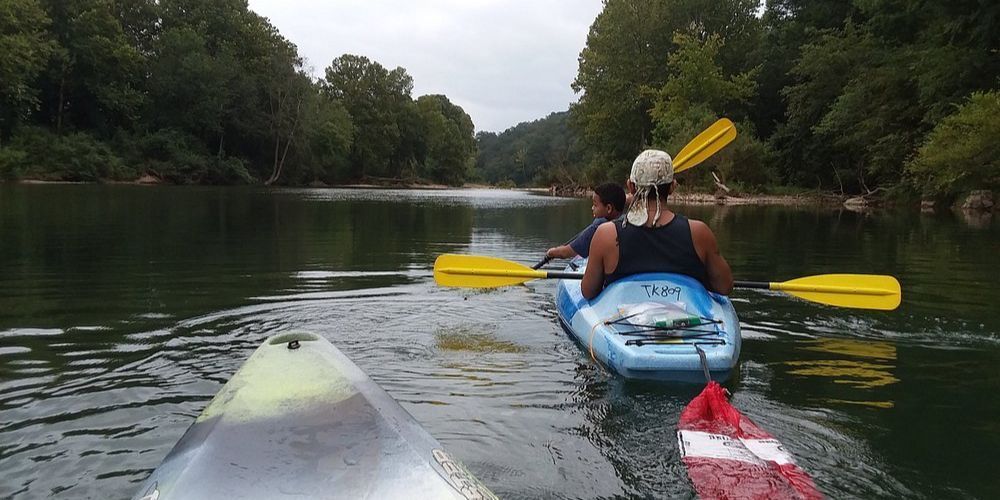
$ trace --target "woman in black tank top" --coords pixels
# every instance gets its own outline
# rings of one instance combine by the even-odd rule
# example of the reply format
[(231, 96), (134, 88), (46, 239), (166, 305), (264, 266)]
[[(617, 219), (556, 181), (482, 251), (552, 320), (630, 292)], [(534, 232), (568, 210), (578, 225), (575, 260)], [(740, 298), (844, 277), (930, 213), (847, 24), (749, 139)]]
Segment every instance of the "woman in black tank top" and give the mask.
[(673, 219), (665, 225), (657, 227), (638, 226), (624, 223), (624, 218), (614, 222), (617, 235), (619, 254), (618, 263), (614, 271), (606, 275), (604, 281), (605, 287), (622, 278), (634, 274), (656, 272), (676, 273), (693, 277), (708, 287), (708, 278), (706, 269), (694, 246), (689, 221), (685, 216), (675, 213)]
[(719, 252), (714, 234), (705, 224), (671, 212), (666, 206), (667, 197), (674, 188), (672, 160), (664, 151), (645, 150), (635, 159), (627, 185), (633, 197), (623, 218), (599, 226), (591, 244), (590, 257), (581, 285), (583, 296), (592, 300), (608, 285), (629, 275), (652, 272), (664, 272), (688, 275), (700, 281), (706, 288), (727, 295), (733, 288), (732, 274), (728, 264)]

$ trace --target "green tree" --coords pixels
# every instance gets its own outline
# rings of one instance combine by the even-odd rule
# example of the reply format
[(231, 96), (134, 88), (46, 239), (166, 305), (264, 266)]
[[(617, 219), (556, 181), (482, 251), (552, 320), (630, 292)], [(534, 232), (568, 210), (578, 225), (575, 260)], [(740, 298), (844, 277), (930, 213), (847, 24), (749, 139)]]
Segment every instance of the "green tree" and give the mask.
[(9, 137), (14, 127), (23, 122), (38, 105), (38, 89), (35, 81), (45, 68), (54, 46), (46, 29), (51, 22), (38, 0), (0, 0), (0, 144)]
[(277, 172), (279, 176), (298, 127), (301, 96), (310, 91), (308, 82), (302, 82), (301, 63), (296, 50), (267, 20), (248, 10), (245, 0), (162, 0), (159, 5), (161, 13), (161, 31), (155, 41), (149, 88), (152, 103), (147, 113), (151, 129), (170, 128), (180, 130), (197, 138), (216, 155), (201, 182), (230, 182), (225, 179), (270, 179)]
[(355, 128), (345, 107), (338, 101), (330, 99), (318, 91), (309, 94), (306, 102), (303, 129), (306, 138), (304, 146), (296, 149), (296, 161), (304, 167), (296, 175), (305, 182), (320, 181), (329, 183), (348, 179), (350, 175), (350, 155), (355, 133)]
[(585, 179), (583, 170), (584, 156), (580, 139), (576, 132), (569, 124), (569, 112), (557, 112), (539, 120), (521, 123), (501, 133), (481, 132), (476, 135), (478, 154), (476, 161), (476, 172), (483, 180), (493, 183), (511, 183), (518, 185), (576, 184), (584, 182), (599, 183), (610, 175), (607, 168), (595, 169), (592, 178)]
[(907, 173), (915, 185), (921, 188), (925, 195), (948, 195), (964, 190), (982, 188), (995, 190), (1000, 189), (1000, 147), (995, 130), (995, 121), (1000, 112), (1000, 92), (976, 92), (951, 115), (942, 120), (932, 131), (912, 162), (907, 165)]
[(795, 184), (818, 187), (840, 185), (843, 190), (845, 177), (848, 181), (856, 178), (854, 174), (859, 158), (857, 152), (840, 150), (816, 134), (816, 128), (852, 79), (864, 65), (866, 56), (874, 48), (872, 40), (860, 29), (850, 23), (844, 31), (828, 30), (821, 33), (815, 41), (801, 48), (801, 56), (791, 71), (796, 83), (781, 90), (787, 106), (786, 121), (779, 125), (770, 142), (778, 158), (783, 177)]
[[(658, 93), (651, 115), (655, 127), (653, 145), (676, 154), (688, 141), (721, 116), (727, 116), (737, 120), (746, 116), (746, 108), (756, 91), (755, 78), (759, 68), (727, 77), (718, 63), (719, 53), (724, 44), (721, 36), (712, 33), (700, 40), (695, 33), (678, 33), (673, 38), (678, 48), (668, 57), (669, 77)], [(718, 170), (727, 182), (737, 182), (749, 186), (761, 186), (775, 182), (766, 148), (755, 136), (749, 122), (744, 120), (738, 127), (740, 131), (739, 140), (709, 160), (708, 168), (699, 168), (701, 183), (711, 185), (711, 169)], [(616, 178), (624, 178), (627, 172), (616, 172)]]
[(784, 119), (786, 107), (780, 91), (794, 83), (791, 72), (792, 67), (799, 58), (803, 46), (814, 41), (821, 31), (842, 28), (846, 19), (859, 15), (853, 3), (840, 0), (767, 0), (766, 7), (761, 19), (762, 29), (760, 41), (751, 51), (751, 60), (760, 61), (761, 67), (757, 80), (758, 91), (752, 101), (751, 118), (761, 138), (769, 138)]
[(143, 104), (142, 86), (144, 59), (141, 53), (129, 43), (109, 0), (45, 0), (46, 9), (52, 21), (52, 32), (58, 44), (50, 63), (43, 87), (43, 121), (50, 123), (60, 132), (65, 127), (96, 131), (98, 135), (109, 137), (117, 128), (127, 128), (134, 125)]
[(666, 81), (657, 93), (654, 105), (650, 113), (654, 125), (653, 144), (660, 146), (665, 146), (672, 150), (677, 150), (685, 144), (692, 132), (696, 134), (705, 123), (707, 116), (710, 120), (720, 116), (727, 116), (739, 119), (748, 100), (755, 94), (755, 70), (731, 76), (724, 76), (717, 62), (718, 55), (723, 43), (721, 36), (714, 34), (708, 35), (703, 42), (694, 35), (678, 32), (673, 39), (678, 48), (668, 58), (667, 63), (670, 73)]
[(355, 176), (390, 176), (399, 174), (402, 165), (391, 165), (391, 160), (400, 148), (402, 137), (398, 123), (399, 118), (409, 111), (413, 81), (402, 67), (390, 71), (365, 57), (346, 54), (335, 59), (326, 70), (323, 86), (328, 96), (343, 103), (351, 117), (355, 132), (351, 156)]
[(425, 95), (417, 99), (416, 103), (425, 130), (426, 157), (423, 162), (424, 166), (422, 174), (428, 178), (455, 185), (461, 184), (469, 177), (475, 162), (476, 146), (472, 119), (462, 108), (452, 103), (444, 95)]
[(293, 146), (303, 147), (302, 129), (305, 125), (306, 116), (310, 111), (309, 100), (317, 100), (319, 88), (303, 70), (301, 61), (294, 46), (276, 34), (271, 38), (274, 44), (266, 61), (269, 68), (263, 74), (262, 82), (267, 97), (266, 108), (269, 133), (273, 143), (273, 150), (270, 174), (266, 178), (265, 184), (269, 185), (277, 181), (281, 175)]
[(586, 45), (580, 54), (578, 75), (573, 83), (573, 90), (581, 94), (579, 101), (571, 107), (573, 118), (587, 144), (598, 155), (613, 158), (626, 158), (632, 156), (650, 140), (652, 126), (648, 113), (653, 104), (649, 89), (659, 87), (666, 79), (666, 69), (662, 63), (671, 47), (671, 33), (683, 22), (673, 14), (667, 1), (609, 0), (591, 26)]
[[(867, 191), (899, 183), (904, 167), (928, 132), (960, 99), (974, 91), (991, 89), (996, 84), (1000, 63), (995, 55), (998, 38), (995, 27), (1000, 11), (999, 6), (971, 1), (946, 2), (885, 0), (869, 0), (832, 8), (825, 2), (818, 2), (819, 11), (828, 17), (811, 15), (812, 6), (796, 5), (780, 17), (781, 10), (771, 11), (774, 29), (791, 37), (785, 42), (794, 45), (796, 25), (806, 26), (802, 33), (817, 39), (800, 47), (799, 55), (788, 74), (792, 78), (781, 92), (786, 98), (786, 121), (778, 125), (770, 141), (778, 155), (784, 179), (803, 185), (836, 186), (849, 192)], [(755, 109), (767, 108), (766, 101), (755, 103)], [(815, 27), (826, 28), (816, 35)], [(839, 19), (841, 25), (830, 25)]]
[(756, 64), (747, 57), (759, 34), (759, 21), (756, 16), (757, 2), (752, 0), (729, 0), (721, 1), (699, 0), (608, 0), (591, 27), (586, 46), (580, 54), (578, 74), (572, 88), (581, 94), (580, 101), (571, 108), (574, 121), (586, 145), (599, 164), (629, 160), (652, 140), (653, 124), (650, 115), (658, 89), (662, 88), (669, 74), (666, 59), (676, 47), (672, 33), (693, 26), (702, 33), (724, 33), (731, 50), (719, 55), (724, 72), (737, 73)]
[(209, 144), (218, 144), (221, 153), (222, 134), (225, 124), (225, 111), (234, 97), (230, 91), (229, 82), (238, 77), (234, 61), (226, 54), (214, 55), (209, 52), (206, 39), (193, 28), (180, 26), (167, 28), (157, 40), (155, 57), (150, 68), (150, 108), (146, 111), (153, 128), (173, 128), (187, 132)]
[(154, 44), (160, 32), (160, 8), (157, 0), (112, 0), (112, 10), (121, 25), (122, 30), (130, 45), (138, 50), (140, 54), (148, 58), (153, 54)]

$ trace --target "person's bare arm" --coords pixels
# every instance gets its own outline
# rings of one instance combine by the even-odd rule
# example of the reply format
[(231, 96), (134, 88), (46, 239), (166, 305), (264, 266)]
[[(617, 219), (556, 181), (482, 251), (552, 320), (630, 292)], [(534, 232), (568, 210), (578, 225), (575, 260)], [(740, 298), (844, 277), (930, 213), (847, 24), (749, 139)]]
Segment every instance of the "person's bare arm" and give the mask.
[(709, 288), (718, 293), (726, 295), (730, 294), (733, 288), (733, 279), (731, 269), (728, 263), (721, 254), (714, 234), (708, 226), (701, 221), (690, 220), (692, 237), (696, 248), (706, 267), (709, 283)]
[(612, 221), (599, 226), (591, 242), (590, 252), (587, 265), (581, 285), (581, 290), (584, 297), (590, 300), (598, 296), (603, 289), (605, 274), (605, 260), (616, 244), (617, 234)]
[(577, 253), (568, 245), (562, 245), (560, 246), (551, 248), (546, 251), (546, 256), (551, 258), (570, 259), (576, 257)]

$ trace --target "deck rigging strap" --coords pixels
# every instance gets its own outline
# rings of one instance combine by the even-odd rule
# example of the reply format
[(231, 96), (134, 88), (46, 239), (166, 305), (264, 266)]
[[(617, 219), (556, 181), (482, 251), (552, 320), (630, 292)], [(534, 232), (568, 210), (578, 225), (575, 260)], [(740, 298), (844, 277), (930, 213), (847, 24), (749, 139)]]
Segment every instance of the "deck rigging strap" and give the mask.
[(620, 318), (620, 313), (616, 313), (601, 321), (595, 323), (591, 330), (591, 333), (589, 337), (589, 352), (592, 358), (598, 365), (603, 367), (596, 357), (594, 352), (593, 345), (594, 338), (596, 334), (596, 331), (599, 326), (607, 326), (611, 324), (616, 319)]
[(644, 345), (672, 344), (675, 345), (725, 345), (726, 341), (722, 339), (710, 339), (698, 337), (693, 338), (694, 342), (685, 342), (683, 341), (692, 339), (690, 336), (678, 339), (662, 338), (636, 339), (631, 339), (626, 341), (626, 345), (634, 345), (640, 347)]
[(705, 352), (697, 345), (694, 346), (698, 354), (703, 371), (707, 382), (712, 382), (710, 372), (708, 367), (707, 358)]
[[(605, 321), (605, 325), (614, 325), (613, 332), (620, 335), (634, 337), (652, 337), (657, 336), (663, 338), (699, 338), (724, 334), (717, 329), (706, 329), (703, 327), (711, 327), (722, 324), (722, 320), (698, 316), (700, 323), (696, 325), (678, 325), (666, 326), (639, 324), (630, 323), (629, 319), (643, 313), (637, 313), (625, 316), (621, 316), (619, 311), (619, 317)], [(622, 327), (627, 327), (631, 330), (621, 330)], [(694, 334), (686, 336), (685, 332)], [(640, 345), (644, 343), (638, 342), (634, 345)], [(631, 342), (626, 342), (626, 345), (631, 345)], [(660, 332), (663, 335), (655, 335)]]

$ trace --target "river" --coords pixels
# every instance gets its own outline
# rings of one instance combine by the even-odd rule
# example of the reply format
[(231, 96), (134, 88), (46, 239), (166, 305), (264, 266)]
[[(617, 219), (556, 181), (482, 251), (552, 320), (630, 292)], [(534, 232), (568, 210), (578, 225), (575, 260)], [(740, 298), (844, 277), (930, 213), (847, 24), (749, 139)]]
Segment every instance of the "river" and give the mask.
[[(301, 328), (322, 334), (347, 354), (487, 485), (503, 498), (694, 497), (678, 454), (675, 432), (678, 415), (701, 386), (625, 381), (600, 369), (560, 327), (555, 311), (552, 280), (487, 292), (437, 288), (430, 269), (437, 254), (454, 252), (490, 255), (530, 263), (589, 223), (589, 202), (498, 190), (376, 190), (50, 185), (0, 185), (0, 498), (128, 498), (262, 339), (282, 331)], [(925, 216), (913, 210), (858, 213), (827, 208), (677, 206), (676, 210), (709, 223), (738, 279), (779, 281), (807, 275), (838, 272), (892, 274), (903, 284), (903, 304), (893, 313), (833, 308), (760, 291), (737, 291), (731, 296), (742, 321), (744, 344), (737, 372), (726, 384), (735, 406), (781, 440), (830, 498), (991, 498), (1000, 493), (997, 452), (1000, 443), (1000, 319), (997, 288), (1000, 283), (1000, 223), (950, 212)]]

